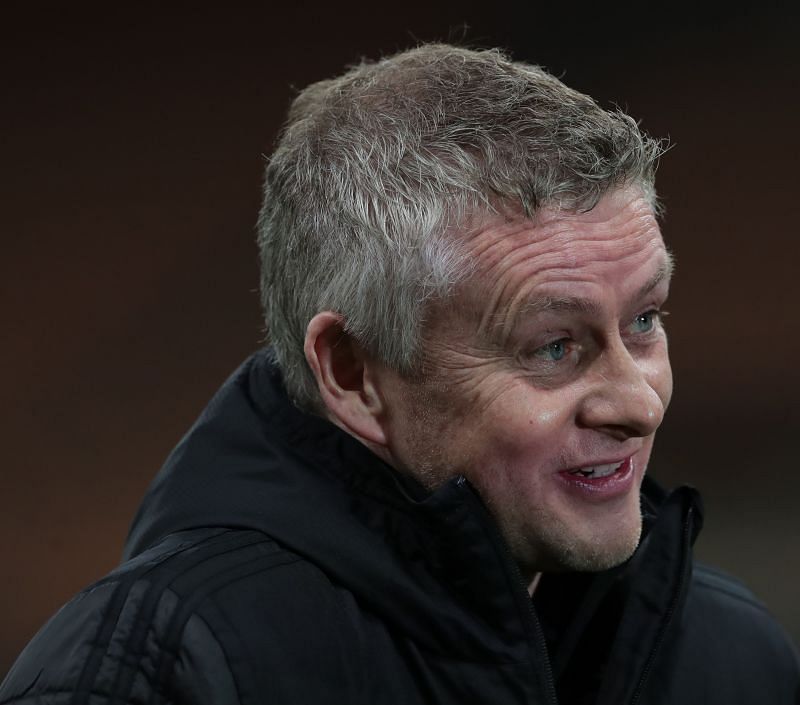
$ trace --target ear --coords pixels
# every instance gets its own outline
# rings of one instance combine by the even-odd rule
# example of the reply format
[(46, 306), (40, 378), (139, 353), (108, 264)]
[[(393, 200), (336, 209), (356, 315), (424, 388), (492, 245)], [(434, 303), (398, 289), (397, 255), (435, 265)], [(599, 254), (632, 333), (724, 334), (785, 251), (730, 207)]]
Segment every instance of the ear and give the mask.
[(377, 365), (361, 346), (345, 329), (342, 315), (326, 310), (314, 316), (308, 325), (304, 345), (305, 357), (315, 377), (322, 400), (332, 419), (350, 433), (362, 440), (380, 446), (386, 446), (387, 439), (381, 420), (384, 410), (384, 406), (375, 383), (375, 369)]

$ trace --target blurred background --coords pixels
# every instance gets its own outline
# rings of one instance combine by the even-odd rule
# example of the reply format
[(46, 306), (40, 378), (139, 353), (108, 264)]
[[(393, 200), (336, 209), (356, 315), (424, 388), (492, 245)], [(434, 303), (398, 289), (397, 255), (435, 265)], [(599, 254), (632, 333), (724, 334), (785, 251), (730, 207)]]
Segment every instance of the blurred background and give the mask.
[(119, 5), (3, 3), (0, 13), (1, 130), (0, 288), (2, 417), (0, 427), (0, 677), (41, 623), (76, 591), (116, 566), (133, 511), (158, 466), (229, 372), (261, 342), (254, 230), (263, 165), (295, 87), (338, 73), (348, 64), (435, 39), (509, 48), (515, 58), (542, 64), (574, 87), (629, 111), (654, 135), (670, 138), (675, 147), (663, 158), (658, 183), (667, 211), (662, 231), (679, 260), (667, 324), (677, 386), (672, 406), (658, 440), (651, 472), (668, 485), (686, 481), (702, 489), (707, 505), (706, 527), (696, 548), (700, 556), (743, 578), (798, 641), (800, 637), (800, 517), (797, 510), (800, 481), (794, 447), (800, 426), (798, 222), (798, 12), (762, 4), (757, 9), (684, 9), (671, 4), (597, 5), (591, 10), (531, 0), (515, 3), (411, 1), (395, 4), (138, 4)]

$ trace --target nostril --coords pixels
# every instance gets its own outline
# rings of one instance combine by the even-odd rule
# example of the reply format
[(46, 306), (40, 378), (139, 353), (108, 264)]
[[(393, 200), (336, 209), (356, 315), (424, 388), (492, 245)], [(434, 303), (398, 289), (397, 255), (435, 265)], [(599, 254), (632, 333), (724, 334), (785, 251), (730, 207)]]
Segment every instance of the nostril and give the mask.
[(599, 387), (589, 396), (584, 399), (578, 418), (579, 425), (600, 430), (619, 440), (635, 437), (645, 437), (655, 432), (663, 418), (663, 405), (655, 390), (648, 386), (641, 385), (622, 387), (618, 385), (605, 384)]

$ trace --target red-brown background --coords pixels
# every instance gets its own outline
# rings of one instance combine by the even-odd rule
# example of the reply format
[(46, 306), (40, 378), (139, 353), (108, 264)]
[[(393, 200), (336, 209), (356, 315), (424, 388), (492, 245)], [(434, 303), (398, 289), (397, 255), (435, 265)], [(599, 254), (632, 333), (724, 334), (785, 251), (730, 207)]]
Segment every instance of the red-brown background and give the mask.
[(509, 46), (517, 58), (544, 64), (578, 89), (628, 108), (653, 134), (670, 137), (676, 146), (663, 160), (658, 184), (668, 210), (663, 230), (679, 261), (668, 323), (677, 385), (673, 405), (660, 437), (652, 472), (666, 482), (689, 481), (704, 490), (708, 512), (698, 554), (745, 578), (798, 640), (800, 633), (797, 494), (800, 488), (794, 440), (798, 429), (798, 177), (797, 16), (781, 10), (680, 10), (673, 4), (586, 12), (531, 2), (324, 6), (210, 8), (133, 5), (124, 10), (4, 3), (0, 14), (2, 243), (0, 290), (3, 317), (0, 482), (0, 675), (41, 623), (71, 594), (115, 565), (137, 501), (164, 457), (227, 374), (261, 339), (254, 234), (262, 167), (294, 86), (329, 76), (363, 55), (374, 57), (425, 40), (467, 37), (473, 44)]

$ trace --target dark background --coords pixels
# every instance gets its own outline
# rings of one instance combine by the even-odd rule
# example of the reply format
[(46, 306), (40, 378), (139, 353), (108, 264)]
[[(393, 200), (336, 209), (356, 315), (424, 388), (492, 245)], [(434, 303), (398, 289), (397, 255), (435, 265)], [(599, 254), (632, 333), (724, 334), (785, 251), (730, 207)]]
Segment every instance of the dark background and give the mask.
[(515, 57), (544, 65), (578, 89), (628, 109), (653, 135), (670, 137), (675, 146), (662, 160), (658, 186), (667, 208), (663, 234), (679, 259), (668, 323), (676, 382), (674, 401), (658, 440), (651, 472), (668, 484), (689, 481), (704, 491), (708, 515), (697, 553), (744, 578), (794, 636), (800, 640), (800, 520), (797, 513), (798, 345), (798, 85), (797, 13), (763, 5), (758, 9), (682, 9), (674, 3), (586, 10), (533, 1), (522, 3), (430, 3), (211, 7), (137, 5), (113, 10), (90, 6), (3, 3), (0, 13), (0, 66), (3, 98), (0, 118), (2, 393), (0, 476), (0, 675), (42, 622), (69, 596), (116, 565), (133, 510), (160, 463), (225, 377), (261, 340), (254, 233), (262, 168), (294, 87), (338, 73), (347, 63), (408, 47), (419, 40), (464, 38), (473, 45), (509, 47)]

